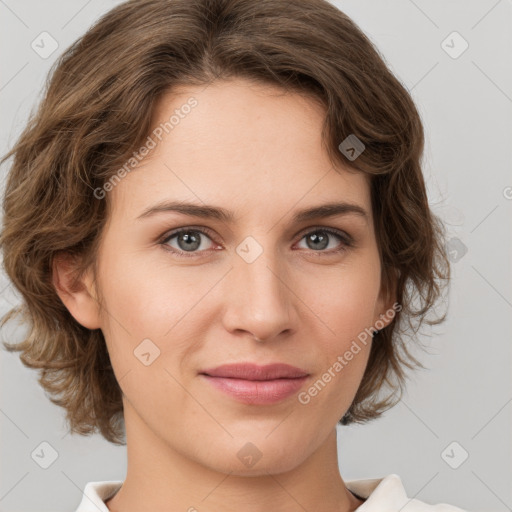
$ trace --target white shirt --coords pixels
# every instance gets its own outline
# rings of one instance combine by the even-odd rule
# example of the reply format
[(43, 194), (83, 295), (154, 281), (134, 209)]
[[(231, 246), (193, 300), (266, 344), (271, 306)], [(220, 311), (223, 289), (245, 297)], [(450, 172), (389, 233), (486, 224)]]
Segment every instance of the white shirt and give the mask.
[[(398, 511), (403, 508), (403, 512), (467, 512), (460, 508), (446, 504), (431, 505), (416, 499), (411, 499), (407, 496), (400, 477), (395, 473), (379, 479), (369, 479), (349, 480), (345, 481), (345, 486), (359, 497), (367, 500), (357, 508), (357, 512), (389, 512)], [(76, 512), (109, 512), (105, 502), (119, 490), (124, 481), (99, 481), (97, 482), (90, 482), (86, 484), (81, 502)]]

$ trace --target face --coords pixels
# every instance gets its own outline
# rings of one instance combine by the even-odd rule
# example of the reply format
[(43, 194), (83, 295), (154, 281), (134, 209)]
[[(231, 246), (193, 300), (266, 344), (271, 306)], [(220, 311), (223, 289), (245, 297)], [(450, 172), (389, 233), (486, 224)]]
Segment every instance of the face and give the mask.
[[(245, 475), (293, 469), (323, 444), (352, 402), (368, 360), (371, 338), (339, 369), (340, 360), (363, 330), (374, 325), (388, 306), (380, 295), (381, 271), (372, 215), (369, 185), (363, 174), (332, 167), (320, 138), (324, 110), (309, 98), (239, 80), (178, 90), (162, 98), (155, 113), (155, 126), (168, 120), (176, 110), (188, 112), (130, 173), (107, 194), (111, 209), (98, 255), (98, 288), (105, 306), (98, 314), (98, 323), (104, 333), (115, 373), (123, 392), (126, 422), (138, 419), (164, 447), (215, 470)], [(206, 370), (230, 363), (290, 364), (307, 374), (285, 390), (282, 379), (276, 386), (277, 398), (272, 401), (267, 384), (251, 384), (234, 394), (221, 389), (228, 379), (213, 379), (201, 374)], [(335, 202), (355, 205), (367, 215), (352, 211), (329, 216), (299, 216), (300, 212)], [(154, 206), (172, 202), (225, 209), (232, 218), (173, 210)], [(253, 467), (240, 461), (240, 449), (261, 453), (261, 460)], [(191, 97), (195, 98), (193, 109), (182, 109)], [(316, 391), (308, 392), (317, 383)]]

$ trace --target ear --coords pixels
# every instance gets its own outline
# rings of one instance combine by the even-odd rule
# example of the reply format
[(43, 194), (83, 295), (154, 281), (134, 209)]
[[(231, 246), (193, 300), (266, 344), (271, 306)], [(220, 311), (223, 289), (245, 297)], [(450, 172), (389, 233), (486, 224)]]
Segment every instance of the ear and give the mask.
[(75, 320), (85, 327), (92, 330), (100, 328), (100, 307), (96, 297), (97, 296), (92, 277), (92, 270), (88, 270), (80, 279), (76, 279), (77, 265), (77, 258), (67, 253), (59, 253), (54, 258), (52, 264), (52, 282), (55, 289), (61, 300)]

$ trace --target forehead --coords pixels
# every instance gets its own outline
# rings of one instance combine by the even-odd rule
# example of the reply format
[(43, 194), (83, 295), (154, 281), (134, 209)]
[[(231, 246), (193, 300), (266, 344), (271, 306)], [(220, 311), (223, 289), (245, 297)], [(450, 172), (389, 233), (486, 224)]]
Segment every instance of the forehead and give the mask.
[(256, 84), (242, 80), (216, 82), (207, 86), (183, 86), (167, 93), (160, 99), (153, 114), (153, 131), (160, 129), (161, 138), (147, 156), (114, 190), (115, 201), (141, 211), (151, 203), (166, 199), (189, 200), (219, 205), (248, 214), (251, 209), (264, 210), (291, 209), (295, 203), (302, 207), (323, 202), (345, 201), (358, 203), (369, 209), (370, 203), (368, 177), (364, 174), (333, 166), (322, 143), (321, 132), (325, 114), (323, 107), (311, 98), (267, 85)]

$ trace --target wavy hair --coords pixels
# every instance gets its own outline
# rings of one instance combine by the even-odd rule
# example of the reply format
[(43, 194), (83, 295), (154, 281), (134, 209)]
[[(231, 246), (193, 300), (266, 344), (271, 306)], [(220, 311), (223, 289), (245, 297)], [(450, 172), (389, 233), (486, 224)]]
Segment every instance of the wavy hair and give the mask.
[[(344, 424), (368, 422), (399, 402), (407, 376), (406, 368), (424, 367), (408, 349), (406, 341), (411, 334), (415, 346), (422, 345), (417, 335), (422, 324), (442, 323), (447, 313), (429, 318), (451, 274), (444, 243), (445, 225), (430, 210), (421, 165), (424, 142), (423, 124), (410, 94), (390, 70), (371, 41), (348, 16), (325, 0), (130, 0), (109, 11), (61, 55), (49, 73), (43, 97), (19, 138), (1, 162), (11, 159), (3, 204), (3, 223), (0, 241), (5, 272), (21, 295), (22, 303), (2, 317), (2, 325), (18, 314), (29, 328), (21, 343), (3, 343), (8, 351), (19, 351), (23, 365), (39, 370), (39, 382), (54, 403), (64, 408), (71, 431), (84, 435), (99, 431), (110, 443), (125, 444), (122, 394), (112, 368), (102, 330), (90, 330), (79, 324), (64, 306), (52, 284), (52, 262), (59, 253), (69, 253), (76, 259), (76, 279), (91, 265), (95, 266), (98, 245), (108, 214), (108, 197), (101, 201), (93, 194), (125, 163), (150, 133), (153, 110), (161, 96), (179, 85), (207, 85), (214, 81), (239, 77), (303, 94), (322, 104), (326, 112), (321, 138), (331, 162), (368, 176), (382, 271), (382, 286), (402, 306), (391, 323), (375, 334), (366, 370), (352, 404), (339, 423)], [(349, 159), (338, 147), (348, 135), (355, 135), (366, 147), (355, 160)]]

